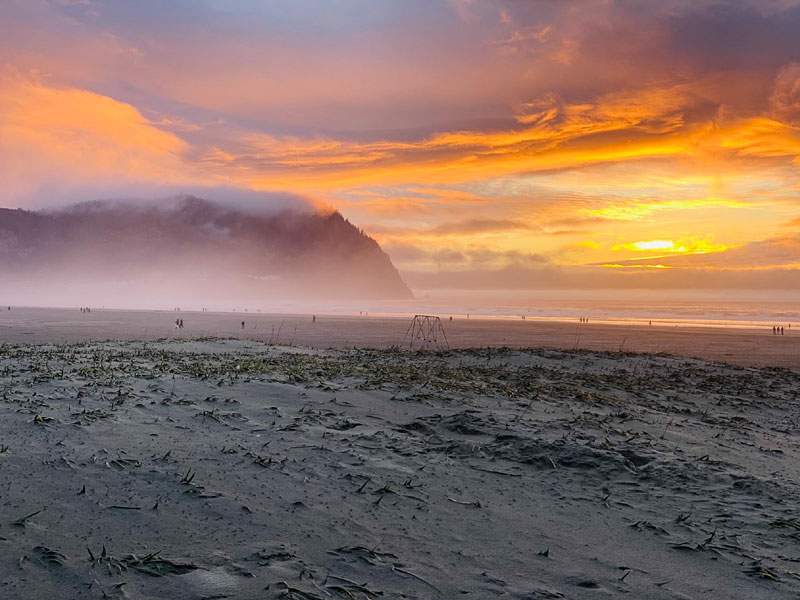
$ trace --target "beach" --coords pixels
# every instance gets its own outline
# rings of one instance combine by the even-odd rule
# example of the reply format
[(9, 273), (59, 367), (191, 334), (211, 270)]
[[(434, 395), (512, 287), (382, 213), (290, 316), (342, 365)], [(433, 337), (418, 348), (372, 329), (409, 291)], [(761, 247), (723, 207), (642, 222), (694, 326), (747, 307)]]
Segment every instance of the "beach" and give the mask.
[(796, 598), (800, 590), (798, 555), (798, 372), (785, 369), (730, 366), (691, 358), (591, 349), (462, 349), (439, 353), (384, 349), (304, 348), (244, 339), (9, 343), (0, 346), (0, 496), (0, 595), (10, 598), (298, 598), (639, 598)]
[[(38, 343), (119, 340), (155, 341), (159, 339), (186, 340), (209, 337), (230, 338), (309, 348), (409, 348), (411, 341), (407, 336), (412, 316), (336, 315), (318, 314), (314, 323), (311, 314), (272, 314), (252, 312), (148, 311), (92, 309), (88, 314), (76, 309), (20, 308), (0, 311), (0, 343)], [(577, 320), (555, 320), (496, 318), (456, 316), (451, 322), (448, 314), (440, 314), (446, 335), (423, 345), (431, 349), (487, 347), (525, 348), (529, 347), (675, 354), (745, 366), (764, 366), (800, 369), (800, 328), (784, 328), (784, 335), (774, 335), (768, 322), (760, 328), (698, 326), (694, 325), (636, 324), (581, 323)], [(184, 329), (175, 329), (175, 319), (184, 319)], [(416, 339), (413, 348), (421, 347)]]

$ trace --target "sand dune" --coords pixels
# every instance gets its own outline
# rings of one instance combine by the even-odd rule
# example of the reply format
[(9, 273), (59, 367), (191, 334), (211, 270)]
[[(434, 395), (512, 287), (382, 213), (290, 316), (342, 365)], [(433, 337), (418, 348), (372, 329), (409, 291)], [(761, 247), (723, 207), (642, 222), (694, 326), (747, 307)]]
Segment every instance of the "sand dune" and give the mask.
[(304, 350), (236, 340), (125, 342), (0, 347), (0, 395), (5, 417), (0, 423), (0, 567), (3, 598), (47, 598), (444, 598), (796, 598), (800, 590), (798, 559), (798, 374), (785, 370), (726, 367), (693, 359), (586, 351), (464, 350), (441, 354), (370, 350)]

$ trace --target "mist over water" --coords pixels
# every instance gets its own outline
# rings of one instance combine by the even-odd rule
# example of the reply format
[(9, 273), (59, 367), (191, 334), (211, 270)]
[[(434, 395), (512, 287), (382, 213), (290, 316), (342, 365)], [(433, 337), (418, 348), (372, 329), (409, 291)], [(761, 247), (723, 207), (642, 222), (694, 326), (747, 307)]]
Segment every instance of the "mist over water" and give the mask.
[(536, 300), (518, 303), (508, 302), (498, 306), (490, 307), (474, 304), (463, 307), (474, 317), (517, 318), (552, 320), (578, 320), (582, 317), (588, 319), (590, 323), (647, 324), (651, 321), (657, 325), (740, 327), (762, 327), (773, 324), (782, 325), (791, 322), (800, 323), (800, 308), (797, 303), (758, 301), (725, 302), (697, 300), (669, 301), (639, 300), (635, 301), (602, 299), (586, 300), (570, 300), (562, 298), (558, 300)]
[(406, 317), (416, 314), (434, 314), (446, 319), (450, 316), (458, 318), (519, 320), (524, 316), (528, 320), (579, 322), (581, 318), (589, 319), (589, 323), (647, 325), (652, 322), (653, 326), (759, 328), (796, 323), (800, 328), (800, 303), (793, 301), (789, 293), (775, 295), (776, 300), (768, 300), (742, 293), (739, 300), (723, 300), (707, 295), (677, 291), (660, 299), (644, 290), (631, 290), (625, 295), (616, 290), (556, 290), (532, 293), (512, 293), (507, 290), (465, 290), (447, 293), (414, 289), (415, 297), (412, 301), (398, 301), (347, 303), (329, 303), (325, 305), (288, 305), (276, 308), (281, 312), (317, 312), (348, 315), (369, 313), (374, 316), (391, 316)]

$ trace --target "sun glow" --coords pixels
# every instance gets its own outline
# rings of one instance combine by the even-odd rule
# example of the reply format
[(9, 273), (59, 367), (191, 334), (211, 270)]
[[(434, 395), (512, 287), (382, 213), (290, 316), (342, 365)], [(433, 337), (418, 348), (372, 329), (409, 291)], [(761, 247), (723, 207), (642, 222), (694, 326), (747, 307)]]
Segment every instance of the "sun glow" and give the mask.
[(704, 254), (710, 252), (721, 252), (727, 250), (728, 246), (721, 244), (716, 244), (707, 240), (651, 240), (631, 243), (621, 244), (614, 245), (611, 249), (615, 251), (625, 250), (637, 252), (650, 251), (658, 251), (667, 253), (686, 254), (684, 253), (699, 254)]

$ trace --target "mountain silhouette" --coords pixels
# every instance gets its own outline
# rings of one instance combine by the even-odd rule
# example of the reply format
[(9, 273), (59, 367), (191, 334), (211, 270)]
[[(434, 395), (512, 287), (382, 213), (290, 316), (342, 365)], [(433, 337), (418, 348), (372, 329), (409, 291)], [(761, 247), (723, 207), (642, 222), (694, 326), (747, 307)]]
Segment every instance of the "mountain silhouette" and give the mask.
[(87, 202), (57, 210), (35, 211), (0, 209), (0, 274), (5, 292), (35, 304), (29, 298), (38, 293), (61, 300), (64, 305), (89, 302), (124, 305), (154, 305), (162, 302), (200, 304), (228, 303), (266, 305), (270, 302), (312, 304), (347, 301), (412, 298), (412, 294), (387, 256), (375, 241), (336, 212), (325, 213), (295, 210), (270, 211), (248, 207), (221, 205), (189, 195), (157, 203), (110, 201)]

